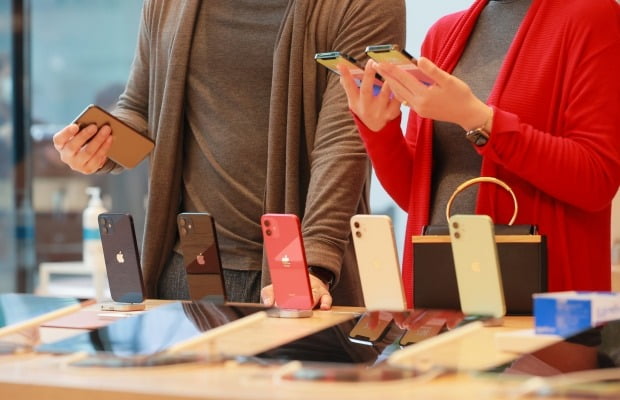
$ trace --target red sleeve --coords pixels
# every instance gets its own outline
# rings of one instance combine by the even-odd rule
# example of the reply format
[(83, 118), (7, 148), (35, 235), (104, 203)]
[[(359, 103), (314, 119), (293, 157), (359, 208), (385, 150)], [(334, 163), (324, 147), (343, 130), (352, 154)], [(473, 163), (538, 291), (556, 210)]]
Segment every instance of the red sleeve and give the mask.
[[(595, 7), (589, 4), (583, 8), (580, 19), (571, 18), (568, 23), (552, 28), (565, 31), (550, 37), (545, 46), (540, 46), (535, 53), (521, 54), (524, 58), (536, 60), (538, 65), (537, 74), (533, 76), (526, 63), (517, 63), (511, 74), (514, 80), (512, 90), (504, 92), (503, 103), (511, 101), (524, 109), (517, 114), (496, 108), (490, 142), (481, 150), (481, 154), (534, 186), (552, 198), (586, 211), (598, 211), (609, 206), (617, 190), (620, 179), (620, 80), (617, 75), (620, 70), (620, 26), (617, 19), (602, 17), (604, 13), (618, 12), (619, 8), (615, 3), (611, 10), (602, 2)], [(560, 51), (567, 41), (571, 44), (570, 51)], [(547, 54), (561, 54), (560, 58), (550, 59)], [(600, 21), (594, 25), (590, 21)], [(558, 48), (549, 49), (557, 44)]]
[(378, 179), (385, 190), (403, 210), (407, 211), (408, 207), (412, 175), (413, 156), (410, 147), (406, 144), (401, 128), (401, 116), (391, 121), (380, 131), (372, 131), (360, 120), (353, 114), (356, 123)]

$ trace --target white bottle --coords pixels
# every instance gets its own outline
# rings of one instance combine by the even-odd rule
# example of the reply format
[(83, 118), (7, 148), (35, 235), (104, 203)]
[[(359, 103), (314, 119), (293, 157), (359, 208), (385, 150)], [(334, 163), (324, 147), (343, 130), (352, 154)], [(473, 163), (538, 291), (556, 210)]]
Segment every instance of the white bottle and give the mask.
[(98, 224), (98, 215), (108, 211), (103, 205), (100, 193), (100, 188), (96, 187), (87, 187), (86, 192), (90, 197), (88, 204), (84, 211), (82, 216), (83, 234), (83, 261), (85, 268), (92, 270), (93, 282), (97, 301), (104, 301), (106, 296), (107, 280), (106, 269), (103, 251)]

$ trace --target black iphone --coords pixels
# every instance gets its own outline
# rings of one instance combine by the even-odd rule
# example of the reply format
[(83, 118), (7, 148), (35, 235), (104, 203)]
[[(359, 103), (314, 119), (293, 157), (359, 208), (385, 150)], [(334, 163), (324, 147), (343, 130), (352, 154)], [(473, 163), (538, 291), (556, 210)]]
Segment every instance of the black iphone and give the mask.
[(144, 286), (138, 248), (132, 215), (124, 213), (103, 213), (98, 216), (99, 226), (111, 297), (117, 303), (140, 303), (144, 301)]
[(191, 300), (198, 300), (208, 296), (214, 299), (226, 300), (226, 295), (221, 262), (214, 218), (211, 214), (204, 212), (188, 212), (177, 215), (177, 224), (189, 288)]

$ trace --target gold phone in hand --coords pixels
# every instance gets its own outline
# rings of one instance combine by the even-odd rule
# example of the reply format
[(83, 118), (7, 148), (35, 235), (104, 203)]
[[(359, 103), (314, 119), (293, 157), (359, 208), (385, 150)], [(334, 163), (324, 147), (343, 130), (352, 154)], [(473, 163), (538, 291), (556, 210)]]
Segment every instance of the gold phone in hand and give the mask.
[(112, 160), (126, 168), (132, 168), (139, 164), (154, 148), (154, 142), (102, 108), (94, 104), (90, 104), (79, 114), (73, 122), (79, 125), (81, 129), (91, 124), (95, 124), (99, 128), (105, 125), (109, 125), (112, 131), (113, 141), (108, 156)]
[[(364, 73), (363, 67), (352, 57), (344, 53), (338, 52), (324, 52), (322, 53), (316, 53), (315, 58), (316, 62), (324, 66), (334, 73), (340, 75), (338, 68), (339, 65), (343, 65), (347, 67), (351, 73), (358, 87), (361, 85)], [(383, 78), (378, 74), (376, 74), (373, 86), (373, 94), (375, 95), (379, 93), (381, 89)]]
[(368, 46), (365, 51), (367, 55), (375, 61), (394, 64), (406, 70), (423, 83), (427, 85), (431, 85), (435, 82), (417, 67), (417, 60), (404, 49), (395, 44), (387, 44), (385, 45), (378, 45)]

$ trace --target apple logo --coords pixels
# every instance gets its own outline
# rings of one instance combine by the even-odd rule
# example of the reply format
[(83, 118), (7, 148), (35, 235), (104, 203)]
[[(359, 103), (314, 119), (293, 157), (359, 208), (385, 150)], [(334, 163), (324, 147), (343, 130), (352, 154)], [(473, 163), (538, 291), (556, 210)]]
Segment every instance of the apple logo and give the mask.
[(282, 264), (286, 267), (290, 267), (291, 263), (290, 258), (289, 259), (288, 255), (284, 255), (281, 260)]
[(196, 256), (196, 260), (199, 265), (205, 265), (205, 259), (204, 255), (200, 254)]
[(116, 255), (116, 261), (117, 259), (118, 263), (122, 263), (121, 264), (125, 262), (124, 256), (122, 252), (123, 251), (119, 251)]
[(476, 273), (482, 272), (481, 271), (481, 266), (480, 262), (476, 261), (474, 261), (471, 265), (471, 270)]

